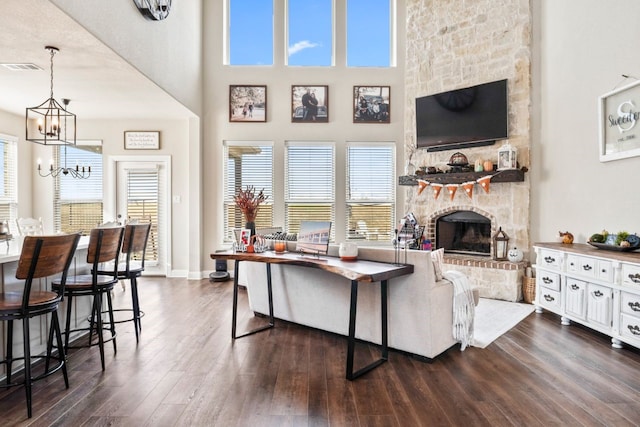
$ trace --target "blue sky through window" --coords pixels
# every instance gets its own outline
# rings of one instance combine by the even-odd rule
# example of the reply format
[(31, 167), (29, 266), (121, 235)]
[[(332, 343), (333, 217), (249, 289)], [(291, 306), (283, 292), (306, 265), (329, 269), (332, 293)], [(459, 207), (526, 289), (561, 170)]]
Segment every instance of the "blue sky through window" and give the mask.
[(273, 65), (273, 0), (229, 0), (230, 8), (230, 26), (229, 30), (230, 46), (229, 60), (231, 65)]
[(390, 66), (390, 0), (347, 0), (347, 65), (351, 67), (364, 67), (371, 66), (386, 67)]
[(331, 0), (288, 0), (288, 28), (289, 32), (288, 45), (288, 65), (301, 66), (332, 66), (332, 4)]

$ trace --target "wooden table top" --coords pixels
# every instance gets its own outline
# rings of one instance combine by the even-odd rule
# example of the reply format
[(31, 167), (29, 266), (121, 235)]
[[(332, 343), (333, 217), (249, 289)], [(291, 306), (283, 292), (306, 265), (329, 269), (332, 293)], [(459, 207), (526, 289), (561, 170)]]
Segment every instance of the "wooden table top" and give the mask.
[(303, 255), (299, 253), (289, 252), (278, 254), (272, 251), (268, 251), (261, 253), (251, 253), (226, 251), (213, 253), (209, 256), (213, 259), (218, 259), (259, 262), (265, 263), (290, 265), (308, 267), (320, 269), (342, 276), (350, 280), (355, 280), (359, 282), (376, 282), (414, 273), (414, 267), (410, 264), (395, 264), (364, 260), (344, 261), (337, 257), (323, 255), (319, 256), (309, 255)]

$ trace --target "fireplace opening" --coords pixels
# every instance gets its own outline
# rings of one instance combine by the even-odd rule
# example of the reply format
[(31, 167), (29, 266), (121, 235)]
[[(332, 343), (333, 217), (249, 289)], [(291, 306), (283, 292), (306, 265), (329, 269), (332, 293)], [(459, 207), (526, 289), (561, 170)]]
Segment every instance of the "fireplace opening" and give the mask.
[(436, 244), (437, 248), (444, 248), (446, 253), (451, 253), (482, 256), (490, 256), (491, 252), (491, 219), (472, 211), (460, 210), (438, 218), (436, 222)]

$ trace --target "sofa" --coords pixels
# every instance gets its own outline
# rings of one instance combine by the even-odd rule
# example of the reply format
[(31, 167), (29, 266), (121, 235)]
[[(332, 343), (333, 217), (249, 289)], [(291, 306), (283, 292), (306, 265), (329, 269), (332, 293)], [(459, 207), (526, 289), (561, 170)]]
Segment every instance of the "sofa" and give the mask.
[[(452, 311), (453, 285), (447, 280), (436, 281), (430, 251), (411, 251), (406, 251), (406, 262), (414, 265), (414, 273), (389, 280), (388, 293), (388, 342), (390, 348), (431, 359), (457, 343), (452, 336)], [(348, 335), (350, 292), (350, 282), (343, 277), (323, 270), (297, 266), (272, 264), (272, 277), (274, 312), (276, 318), (343, 335)], [(377, 344), (381, 344), (380, 292), (379, 283), (360, 283), (358, 290), (356, 329), (356, 338)], [(266, 267), (264, 263), (240, 262), (239, 284), (246, 286), (251, 310), (258, 314), (268, 314)], [(392, 263), (395, 256), (393, 248), (371, 247), (359, 247), (357, 258)], [(338, 246), (331, 245), (328, 256), (338, 256)], [(400, 251), (401, 259), (404, 262), (405, 252)]]

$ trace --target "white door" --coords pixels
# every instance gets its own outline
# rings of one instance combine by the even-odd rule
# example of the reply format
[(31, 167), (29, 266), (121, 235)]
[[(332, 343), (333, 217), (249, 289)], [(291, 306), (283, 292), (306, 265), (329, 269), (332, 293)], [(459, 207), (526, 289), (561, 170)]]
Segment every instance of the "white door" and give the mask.
[(163, 161), (117, 161), (116, 171), (116, 214), (119, 222), (124, 223), (133, 219), (144, 221), (151, 221), (152, 225), (148, 241), (145, 262), (145, 274), (167, 276), (167, 240), (168, 207), (167, 180), (167, 164)]

